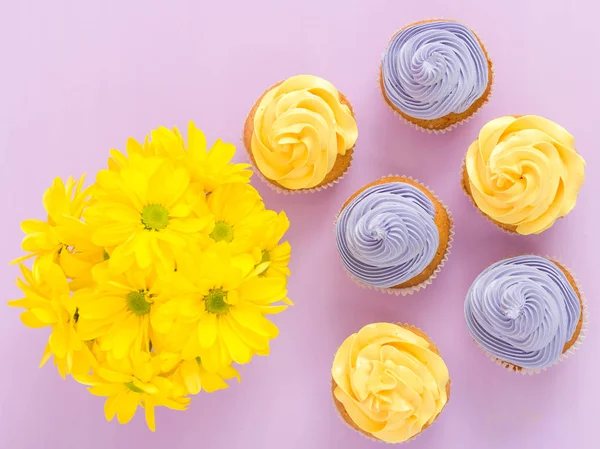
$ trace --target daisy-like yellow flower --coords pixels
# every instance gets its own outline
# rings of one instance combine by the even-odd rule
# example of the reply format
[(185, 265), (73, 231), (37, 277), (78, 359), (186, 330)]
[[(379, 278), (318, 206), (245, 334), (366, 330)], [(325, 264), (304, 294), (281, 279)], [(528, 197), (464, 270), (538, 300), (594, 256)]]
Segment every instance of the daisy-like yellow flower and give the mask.
[(20, 307), (27, 309), (21, 314), (21, 321), (28, 327), (36, 328), (51, 327), (52, 329), (40, 366), (44, 365), (52, 355), (60, 374), (63, 378), (70, 374), (77, 378), (86, 373), (90, 366), (94, 364), (94, 359), (87, 345), (79, 336), (76, 329), (79, 315), (75, 297), (71, 293), (68, 282), (62, 270), (52, 259), (49, 254), (35, 259), (32, 271), (23, 265), (20, 266), (23, 279), (17, 279), (17, 285), (24, 293), (24, 298), (9, 301), (9, 306)]
[(188, 127), (188, 149), (186, 157), (186, 161), (192, 173), (193, 179), (202, 185), (205, 191), (211, 192), (219, 186), (229, 183), (248, 183), (253, 173), (249, 170), (250, 164), (232, 164), (230, 163), (235, 153), (235, 147), (233, 144), (224, 142), (219, 139), (215, 142), (211, 148), (207, 151), (206, 139), (202, 131), (197, 128), (191, 120)]
[(170, 301), (160, 305), (152, 317), (152, 326), (161, 333), (167, 335), (171, 347), (181, 347), (183, 360), (192, 360), (199, 356), (206, 371), (215, 373), (234, 362), (241, 364), (248, 363), (255, 354), (269, 355), (269, 341), (278, 335), (278, 328), (264, 316), (280, 312), (288, 306), (275, 304), (286, 298), (286, 282), (284, 278), (270, 277), (261, 277), (255, 267), (254, 259), (249, 255), (231, 257), (223, 249), (205, 252), (200, 258), (182, 259), (173, 278), (173, 288), (177, 290)]
[(287, 242), (280, 243), (283, 236), (289, 227), (289, 221), (285, 213), (281, 212), (269, 225), (265, 230), (261, 244), (258, 249), (254, 249), (259, 253), (254, 257), (259, 259), (259, 271), (262, 276), (273, 277), (286, 277), (290, 275), (290, 271), (288, 267), (291, 254), (291, 245)]
[[(177, 128), (169, 129), (165, 127), (161, 127), (151, 132), (150, 137), (142, 144), (131, 138), (127, 142), (126, 151), (130, 158), (133, 153), (144, 156), (158, 156), (183, 162), (191, 172), (191, 181), (200, 185), (206, 192), (210, 192), (221, 185), (229, 183), (247, 183), (252, 175), (249, 164), (230, 164), (235, 152), (235, 145), (218, 140), (207, 150), (206, 138), (202, 131), (196, 128), (195, 124), (190, 120), (188, 128), (188, 142), (187, 147), (181, 134)], [(129, 160), (125, 155), (117, 150), (111, 150), (111, 157), (109, 161), (109, 169), (118, 171), (129, 165)]]
[(169, 160), (157, 157), (143, 157), (134, 153), (130, 157), (129, 166), (118, 171), (104, 170), (98, 173), (95, 190), (96, 202), (85, 211), (83, 218), (93, 226), (92, 241), (97, 245), (105, 247), (114, 247), (109, 260), (111, 271), (124, 272), (135, 263), (142, 269), (147, 268), (156, 263), (167, 271), (175, 268), (175, 254), (189, 245), (197, 243), (204, 230), (212, 225), (211, 217), (206, 208), (204, 194), (196, 192), (190, 185), (190, 174), (186, 168), (178, 165)]
[(251, 185), (239, 183), (235, 184), (229, 184), (219, 187), (208, 196), (208, 208), (212, 214), (215, 225), (209, 235), (215, 242), (228, 245), (230, 252), (237, 254), (251, 251), (260, 245), (265, 226), (275, 219), (277, 214), (273, 211), (266, 210), (259, 194)]
[(160, 295), (160, 277), (155, 270), (133, 268), (122, 274), (115, 275), (105, 270), (95, 270), (96, 287), (79, 291), (77, 296), (79, 312), (79, 320), (78, 333), (86, 340), (96, 340), (102, 351), (111, 352), (116, 359), (122, 359), (133, 351), (150, 351), (152, 332), (150, 321), (154, 306)]
[(43, 197), (47, 220), (25, 220), (21, 226), (26, 235), (22, 245), (27, 254), (14, 263), (34, 257), (32, 270), (21, 265), (22, 278), (16, 281), (25, 296), (8, 304), (25, 309), (20, 318), (29, 327), (48, 327), (52, 330), (40, 365), (52, 358), (62, 376), (71, 375), (96, 395), (106, 397), (105, 412), (108, 421), (130, 422), (139, 407), (144, 408), (149, 429), (155, 430), (154, 408), (160, 406), (184, 411), (189, 403), (189, 396), (228, 388), (228, 380), (241, 377), (232, 364), (246, 364), (256, 355), (269, 355), (270, 341), (278, 335), (278, 329), (267, 317), (293, 305), (286, 296), (290, 245), (282, 239), (290, 224), (285, 214), (267, 210), (259, 194), (248, 182), (251, 176), (248, 164), (232, 164), (235, 146), (218, 140), (208, 149), (204, 134), (190, 121), (185, 140), (178, 129), (156, 128), (141, 142), (129, 138), (125, 151), (111, 150), (107, 169), (99, 171), (94, 185), (84, 188), (84, 177), (78, 180), (56, 178)]
[(174, 138), (171, 145), (166, 146), (154, 141), (153, 136), (158, 130), (153, 131), (145, 137), (144, 143), (141, 143), (131, 137), (126, 141), (126, 152), (124, 153), (116, 149), (111, 149), (108, 164), (109, 170), (117, 172), (130, 166), (130, 162), (134, 155), (144, 157), (158, 157), (175, 161), (182, 162), (186, 154), (185, 143), (178, 132), (175, 133), (167, 128), (158, 128), (164, 129), (173, 134)]
[(100, 350), (99, 355), (99, 366), (93, 370), (93, 374), (86, 379), (86, 383), (90, 386), (89, 391), (94, 395), (107, 397), (104, 408), (106, 419), (110, 422), (116, 415), (119, 423), (124, 424), (131, 420), (140, 406), (145, 409), (146, 422), (151, 431), (155, 431), (155, 415), (154, 410), (156, 406), (163, 406), (176, 410), (185, 410), (189, 403), (189, 398), (174, 396), (173, 383), (161, 374), (162, 360), (158, 357), (154, 357), (149, 353), (140, 352), (130, 359), (129, 357), (119, 360), (114, 359), (108, 354), (104, 360), (100, 359), (104, 355)]
[(26, 235), (22, 242), (22, 250), (31, 253), (14, 262), (19, 262), (30, 257), (46, 255), (56, 255), (64, 248), (73, 242), (66, 243), (64, 239), (69, 239), (73, 220), (78, 221), (84, 209), (90, 202), (90, 187), (83, 188), (85, 174), (79, 180), (75, 181), (72, 177), (68, 178), (66, 185), (59, 176), (55, 179), (51, 187), (46, 190), (43, 200), (44, 207), (47, 213), (47, 221), (32, 219), (26, 220), (21, 223), (21, 228)]
[(240, 383), (241, 379), (237, 370), (231, 366), (228, 366), (215, 373), (207, 371), (202, 364), (200, 357), (190, 360), (182, 360), (180, 354), (167, 353), (163, 352), (160, 356), (164, 362), (162, 368), (163, 371), (172, 373), (169, 379), (172, 381), (175, 395), (181, 396), (185, 396), (189, 394), (195, 395), (202, 391), (210, 393), (229, 387), (225, 380), (236, 378)]
[[(69, 176), (65, 185), (60, 177), (55, 178), (51, 187), (46, 190), (43, 201), (44, 207), (47, 213), (47, 220), (29, 219), (22, 222), (21, 227), (25, 235), (22, 244), (22, 249), (30, 253), (17, 259), (12, 263), (19, 263), (31, 257), (49, 256), (62, 267), (68, 278), (80, 278), (90, 271), (93, 265), (103, 260), (103, 249), (91, 243), (89, 226), (80, 219), (83, 211), (93, 200), (90, 195), (92, 186), (84, 188), (85, 174), (78, 181)], [(71, 288), (75, 290), (86, 284), (86, 279), (79, 279), (77, 283), (72, 283)]]

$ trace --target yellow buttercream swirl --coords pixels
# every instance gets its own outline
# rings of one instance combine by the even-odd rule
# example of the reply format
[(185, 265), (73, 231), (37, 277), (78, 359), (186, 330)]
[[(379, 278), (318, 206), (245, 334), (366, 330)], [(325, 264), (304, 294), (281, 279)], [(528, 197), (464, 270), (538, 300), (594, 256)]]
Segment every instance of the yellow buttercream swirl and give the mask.
[(332, 372), (333, 379), (337, 385), (334, 390), (335, 398), (342, 403), (349, 416), (359, 428), (381, 440), (390, 443), (399, 443), (411, 438), (433, 422), (448, 400), (446, 387), (449, 381), (448, 369), (440, 356), (432, 350), (429, 342), (407, 328), (388, 323), (374, 323), (363, 327), (359, 332), (348, 337), (338, 350), (333, 363)]
[(357, 125), (349, 107), (341, 102), (339, 93), (331, 83), (319, 77), (308, 75), (299, 75), (288, 79), (267, 92), (261, 100), (254, 116), (254, 129), (251, 142), (251, 150), (258, 168), (263, 175), (288, 189), (303, 189), (318, 186), (332, 169), (338, 155), (345, 155), (347, 150), (353, 147), (358, 137)]
[(509, 116), (498, 118), (489, 122), (481, 129), (478, 139), (469, 148), (466, 158), (466, 167), (471, 195), (479, 209), (497, 222), (515, 227), (519, 234), (537, 234), (549, 228), (557, 219), (566, 215), (574, 208), (579, 191), (584, 181), (585, 160), (577, 153), (574, 144), (574, 137), (559, 125), (547, 119), (537, 116), (528, 115), (519, 117)]

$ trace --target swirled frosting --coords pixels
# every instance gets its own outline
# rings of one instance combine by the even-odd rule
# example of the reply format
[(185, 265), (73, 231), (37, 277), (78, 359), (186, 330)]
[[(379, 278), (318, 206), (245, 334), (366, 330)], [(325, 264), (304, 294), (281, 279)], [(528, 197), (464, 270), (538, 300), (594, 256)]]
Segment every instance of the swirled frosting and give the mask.
[(482, 272), (473, 283), (467, 295), (465, 305), (465, 314), (467, 326), (476, 342), (494, 357), (522, 368), (533, 369), (541, 369), (552, 365), (561, 355), (565, 346), (573, 337), (580, 319), (581, 307), (579, 297), (563, 271), (553, 262), (542, 257), (529, 255), (510, 258), (495, 263)]
[(460, 23), (449, 21), (435, 21), (416, 24), (403, 29), (393, 37), (384, 54), (381, 67), (383, 85), (386, 97), (400, 111), (414, 118), (432, 120), (443, 117), (451, 113), (460, 114), (470, 108), (486, 91), (489, 80), (489, 70), (487, 56), (477, 38), (471, 30)]
[(402, 182), (390, 182), (371, 186), (361, 192), (341, 211), (336, 224), (336, 239), (338, 250), (345, 268), (357, 279), (366, 284), (382, 288), (390, 288), (401, 284), (419, 275), (432, 261), (437, 251), (440, 241), (439, 230), (434, 220), (436, 215), (435, 205), (425, 193), (413, 185)]
[(541, 117), (528, 115), (519, 117), (508, 116), (495, 119), (489, 122), (482, 128), (476, 141), (469, 147), (466, 158), (466, 170), (472, 198), (481, 211), (499, 223), (515, 226), (518, 234), (537, 234), (552, 226), (557, 219), (566, 215), (574, 208), (579, 191), (585, 179), (584, 170), (585, 162), (575, 149), (573, 136), (556, 123)]
[(354, 423), (361, 429), (379, 439), (389, 443), (397, 443), (408, 440), (434, 421), (448, 400), (446, 387), (449, 381), (449, 372), (442, 358), (432, 350), (430, 342), (408, 329), (391, 323), (374, 323), (366, 326), (346, 339), (336, 353), (332, 369), (332, 376), (335, 383), (334, 396), (343, 406)]
[(308, 75), (299, 75), (288, 79), (270, 90), (261, 99), (253, 119), (254, 127), (251, 142), (251, 151), (258, 168), (264, 176), (289, 189), (303, 189), (318, 186), (332, 169), (338, 155), (345, 155), (347, 150), (353, 147), (358, 137), (357, 125), (349, 107), (341, 102), (340, 94), (331, 83), (319, 77)]

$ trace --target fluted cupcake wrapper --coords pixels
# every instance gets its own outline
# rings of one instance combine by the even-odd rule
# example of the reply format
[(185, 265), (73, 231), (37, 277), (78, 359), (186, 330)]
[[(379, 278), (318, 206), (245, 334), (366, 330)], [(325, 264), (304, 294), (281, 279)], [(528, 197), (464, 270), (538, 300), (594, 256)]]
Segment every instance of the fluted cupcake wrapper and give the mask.
[(466, 190), (464, 183), (463, 175), (466, 167), (466, 159), (464, 159), (461, 165), (460, 176), (460, 185), (463, 192), (468, 198), (471, 204), (479, 214), (498, 229), (503, 232), (509, 235), (522, 235), (515, 231), (511, 231), (501, 226), (479, 208), (471, 194)]
[[(496, 74), (495, 73), (494, 65), (492, 64), (490, 68), (491, 72), (491, 83), (490, 90), (482, 104), (472, 113), (468, 116), (461, 120), (453, 123), (447, 127), (442, 129), (433, 129), (422, 127), (407, 119), (388, 103), (384, 93), (381, 88), (381, 78), (382, 74), (381, 70), (383, 58), (385, 54), (385, 51), (381, 56), (377, 78), (377, 86), (383, 97), (385, 102), (398, 118), (406, 124), (422, 132), (426, 132), (430, 134), (443, 134), (456, 128), (468, 122), (479, 113), (479, 112), (490, 100), (493, 94), (495, 87)], [(474, 32), (481, 43), (487, 54), (487, 47), (479, 35)], [(435, 18), (419, 21), (420, 22), (424, 22), (430, 20), (443, 20)], [(395, 36), (400, 30), (398, 30), (391, 36)]]
[(285, 195), (291, 195), (313, 193), (325, 190), (330, 187), (332, 187), (337, 184), (345, 177), (349, 170), (352, 165), (353, 160), (353, 156), (352, 156), (349, 164), (345, 171), (339, 176), (331, 182), (324, 185), (312, 188), (295, 190), (282, 188), (274, 184), (267, 179), (253, 163), (251, 158), (248, 157), (249, 162), (254, 169), (253, 171), (261, 181), (265, 183), (272, 190), (278, 193)]
[[(436, 195), (435, 191), (419, 181), (409, 176), (402, 176), (416, 183), (430, 192), (444, 208), (448, 216), (450, 223), (450, 228), (449, 232), (448, 245), (444, 256), (431, 275), (424, 281), (414, 286), (405, 288), (385, 288), (373, 286), (365, 283), (359, 280), (347, 270), (342, 262), (342, 266), (348, 277), (357, 285), (361, 288), (380, 292), (397, 296), (405, 296), (410, 295), (429, 286), (437, 276), (447, 261), (451, 251), (454, 235), (454, 223), (451, 212), (446, 204)], [(385, 179), (389, 177), (399, 177), (402, 175), (393, 175), (391, 174), (377, 179)], [(334, 232), (339, 216), (339, 212), (334, 221)]]
[(538, 374), (547, 370), (570, 357), (579, 349), (586, 336), (589, 317), (587, 301), (580, 282), (571, 269), (556, 257), (542, 256), (549, 260), (559, 264), (566, 269), (573, 278), (580, 295), (580, 299), (582, 306), (582, 325), (577, 339), (567, 351), (563, 352), (559, 358), (551, 365), (547, 367), (539, 369), (523, 368), (502, 360), (491, 354), (476, 342), (477, 347), (483, 351), (486, 356), (496, 364), (516, 373), (523, 375), (531, 375)]

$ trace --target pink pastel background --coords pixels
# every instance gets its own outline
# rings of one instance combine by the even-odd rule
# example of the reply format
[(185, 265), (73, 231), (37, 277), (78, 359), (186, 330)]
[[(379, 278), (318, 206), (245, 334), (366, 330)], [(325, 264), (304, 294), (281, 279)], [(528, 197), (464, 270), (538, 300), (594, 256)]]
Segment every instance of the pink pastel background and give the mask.
[[(19, 320), (17, 309), (0, 308), (0, 447), (8, 449), (118, 449), (143, 448), (278, 449), (375, 448), (379, 445), (347, 428), (336, 415), (331, 401), (330, 368), (335, 350), (345, 337), (372, 321), (403, 321), (422, 327), (437, 343), (452, 373), (452, 401), (433, 427), (409, 445), (415, 448), (471, 449), (597, 447), (600, 328), (596, 325), (598, 288), (599, 152), (598, 126), (600, 34), (594, 0), (532, 0), (324, 1), (161, 1), (5, 0), (0, 7), (1, 27), (0, 117), (1, 281), (3, 302), (20, 294), (13, 285), (17, 269), (6, 264), (20, 253), (20, 221), (29, 217), (43, 218), (42, 194), (55, 176), (93, 174), (105, 164), (109, 148), (123, 148), (128, 135), (141, 139), (147, 131), (160, 125), (184, 127), (191, 118), (214, 140), (219, 137), (240, 145), (244, 120), (255, 99), (271, 84), (297, 73), (312, 73), (327, 78), (349, 97), (356, 111), (360, 133), (354, 165), (340, 186), (309, 196), (281, 196), (254, 179), (269, 208), (286, 210), (293, 224), (288, 236), (293, 248), (289, 294), (297, 305), (275, 318), (282, 334), (272, 345), (272, 355), (240, 368), (244, 380), (224, 392), (196, 396), (188, 412), (157, 411), (157, 433), (148, 432), (141, 413), (127, 427), (104, 421), (103, 402), (71, 380), (62, 381), (52, 366), (37, 369), (47, 331), (26, 329)], [(591, 325), (586, 343), (574, 358), (536, 377), (517, 376), (489, 362), (472, 343), (463, 320), (463, 298), (474, 277), (492, 261), (525, 252), (556, 256), (575, 271), (588, 296)], [(542, 236), (512, 237), (497, 230), (478, 215), (459, 189), (459, 170), (463, 154), (485, 121), (504, 114), (541, 114), (564, 125), (576, 138), (578, 149), (588, 162), (587, 179), (575, 211)], [(452, 209), (456, 222), (455, 244), (449, 262), (433, 285), (412, 297), (398, 298), (358, 289), (343, 273), (335, 248), (331, 222), (343, 201), (361, 185), (390, 173), (412, 175), (433, 188)], [(382, 100), (377, 83), (378, 60), (391, 34), (406, 23), (434, 17), (456, 18), (478, 31), (495, 63), (497, 80), (492, 100), (471, 122), (445, 135), (427, 135), (400, 123)], [(243, 149), (236, 159), (245, 160)]]

